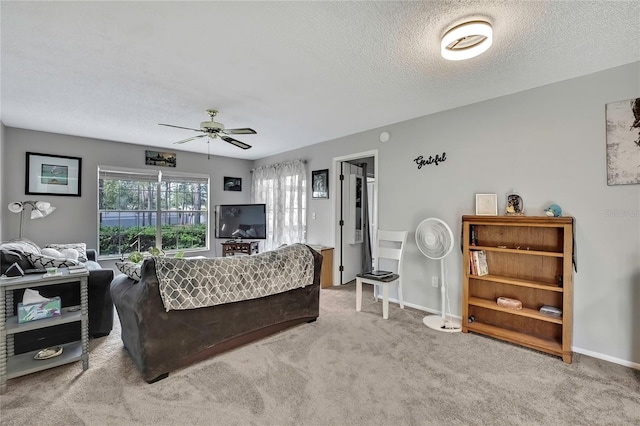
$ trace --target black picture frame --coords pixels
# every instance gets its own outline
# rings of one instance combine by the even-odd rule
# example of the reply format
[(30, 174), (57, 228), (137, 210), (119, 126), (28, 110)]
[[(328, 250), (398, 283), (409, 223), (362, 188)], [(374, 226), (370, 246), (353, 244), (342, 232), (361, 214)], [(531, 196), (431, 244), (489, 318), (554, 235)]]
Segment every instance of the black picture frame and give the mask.
[(155, 151), (153, 150), (145, 150), (145, 165), (157, 166), (170, 167), (176, 167), (177, 163), (176, 153)]
[(318, 170), (312, 171), (312, 198), (317, 199), (329, 199), (329, 169), (324, 169), (322, 170)]
[(233, 177), (226, 177), (225, 175), (224, 180), (224, 188), (223, 186), (224, 191), (242, 191), (242, 180), (241, 178)]
[(25, 179), (25, 193), (32, 195), (81, 196), (81, 173), (82, 159), (78, 157), (28, 152), (26, 154)]

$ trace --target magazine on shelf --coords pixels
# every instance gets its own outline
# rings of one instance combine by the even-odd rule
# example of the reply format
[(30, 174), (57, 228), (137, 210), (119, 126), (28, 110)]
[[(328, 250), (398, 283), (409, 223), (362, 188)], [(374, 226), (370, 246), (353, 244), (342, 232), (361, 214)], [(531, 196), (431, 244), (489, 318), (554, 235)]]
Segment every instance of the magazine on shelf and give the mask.
[(68, 269), (69, 271), (77, 269), (85, 269), (85, 265), (84, 264), (80, 264), (78, 265), (74, 265), (68, 266)]

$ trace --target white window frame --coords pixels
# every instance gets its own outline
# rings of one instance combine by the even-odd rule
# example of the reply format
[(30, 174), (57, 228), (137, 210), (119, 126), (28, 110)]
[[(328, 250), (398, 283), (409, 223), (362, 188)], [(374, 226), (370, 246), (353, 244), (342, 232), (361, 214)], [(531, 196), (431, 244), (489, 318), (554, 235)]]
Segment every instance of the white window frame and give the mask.
[[(101, 213), (107, 211), (115, 211), (101, 209), (100, 202), (100, 179), (114, 177), (110, 180), (116, 180), (115, 176), (122, 176), (121, 180), (136, 180), (150, 182), (156, 182), (156, 203), (154, 212), (156, 219), (156, 226), (155, 247), (162, 249), (162, 219), (163, 215), (170, 214), (173, 210), (164, 210), (162, 204), (162, 183), (167, 182), (189, 182), (187, 181), (206, 183), (207, 187), (206, 196), (206, 201), (203, 212), (206, 216), (206, 236), (205, 247), (169, 250), (166, 252), (170, 253), (188, 250), (189, 252), (210, 251), (210, 232), (211, 228), (210, 207), (210, 175), (159, 170), (153, 169), (137, 169), (100, 165), (97, 170), (97, 214), (96, 218), (97, 224), (98, 257), (101, 259), (114, 259), (121, 258), (129, 252), (139, 250), (133, 246), (130, 251), (121, 251), (120, 253), (103, 255), (100, 252), (100, 235)], [(122, 212), (126, 210), (114, 210)], [(142, 211), (139, 209), (133, 211)]]

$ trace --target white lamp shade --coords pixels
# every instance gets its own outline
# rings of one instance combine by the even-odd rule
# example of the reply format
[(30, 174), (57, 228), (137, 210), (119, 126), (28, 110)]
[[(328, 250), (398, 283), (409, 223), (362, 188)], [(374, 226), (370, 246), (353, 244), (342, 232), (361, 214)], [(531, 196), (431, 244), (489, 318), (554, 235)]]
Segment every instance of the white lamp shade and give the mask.
[(33, 209), (31, 212), (30, 218), (33, 219), (38, 219), (44, 217), (44, 214), (40, 211), (36, 209)]
[(11, 212), (16, 213), (21, 213), (23, 210), (23, 204), (19, 202), (13, 202), (8, 205), (8, 208)]
[(35, 203), (35, 206), (38, 210), (43, 211), (44, 211), (50, 208), (51, 206), (52, 205), (48, 202), (39, 201)]
[(38, 202), (36, 205), (37, 209), (33, 209), (31, 212), (31, 219), (37, 219), (45, 217), (52, 213), (56, 208), (51, 206), (50, 203), (44, 202)]

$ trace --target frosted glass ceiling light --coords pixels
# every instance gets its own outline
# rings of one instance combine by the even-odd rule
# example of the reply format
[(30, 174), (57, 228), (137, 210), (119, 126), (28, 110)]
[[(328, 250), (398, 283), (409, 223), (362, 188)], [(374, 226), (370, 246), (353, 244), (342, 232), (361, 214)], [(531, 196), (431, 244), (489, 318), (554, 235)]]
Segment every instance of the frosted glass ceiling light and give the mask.
[(450, 60), (463, 60), (475, 57), (489, 49), (492, 44), (492, 27), (488, 22), (482, 21), (471, 21), (459, 25), (446, 32), (441, 41), (441, 54), (443, 58)]

